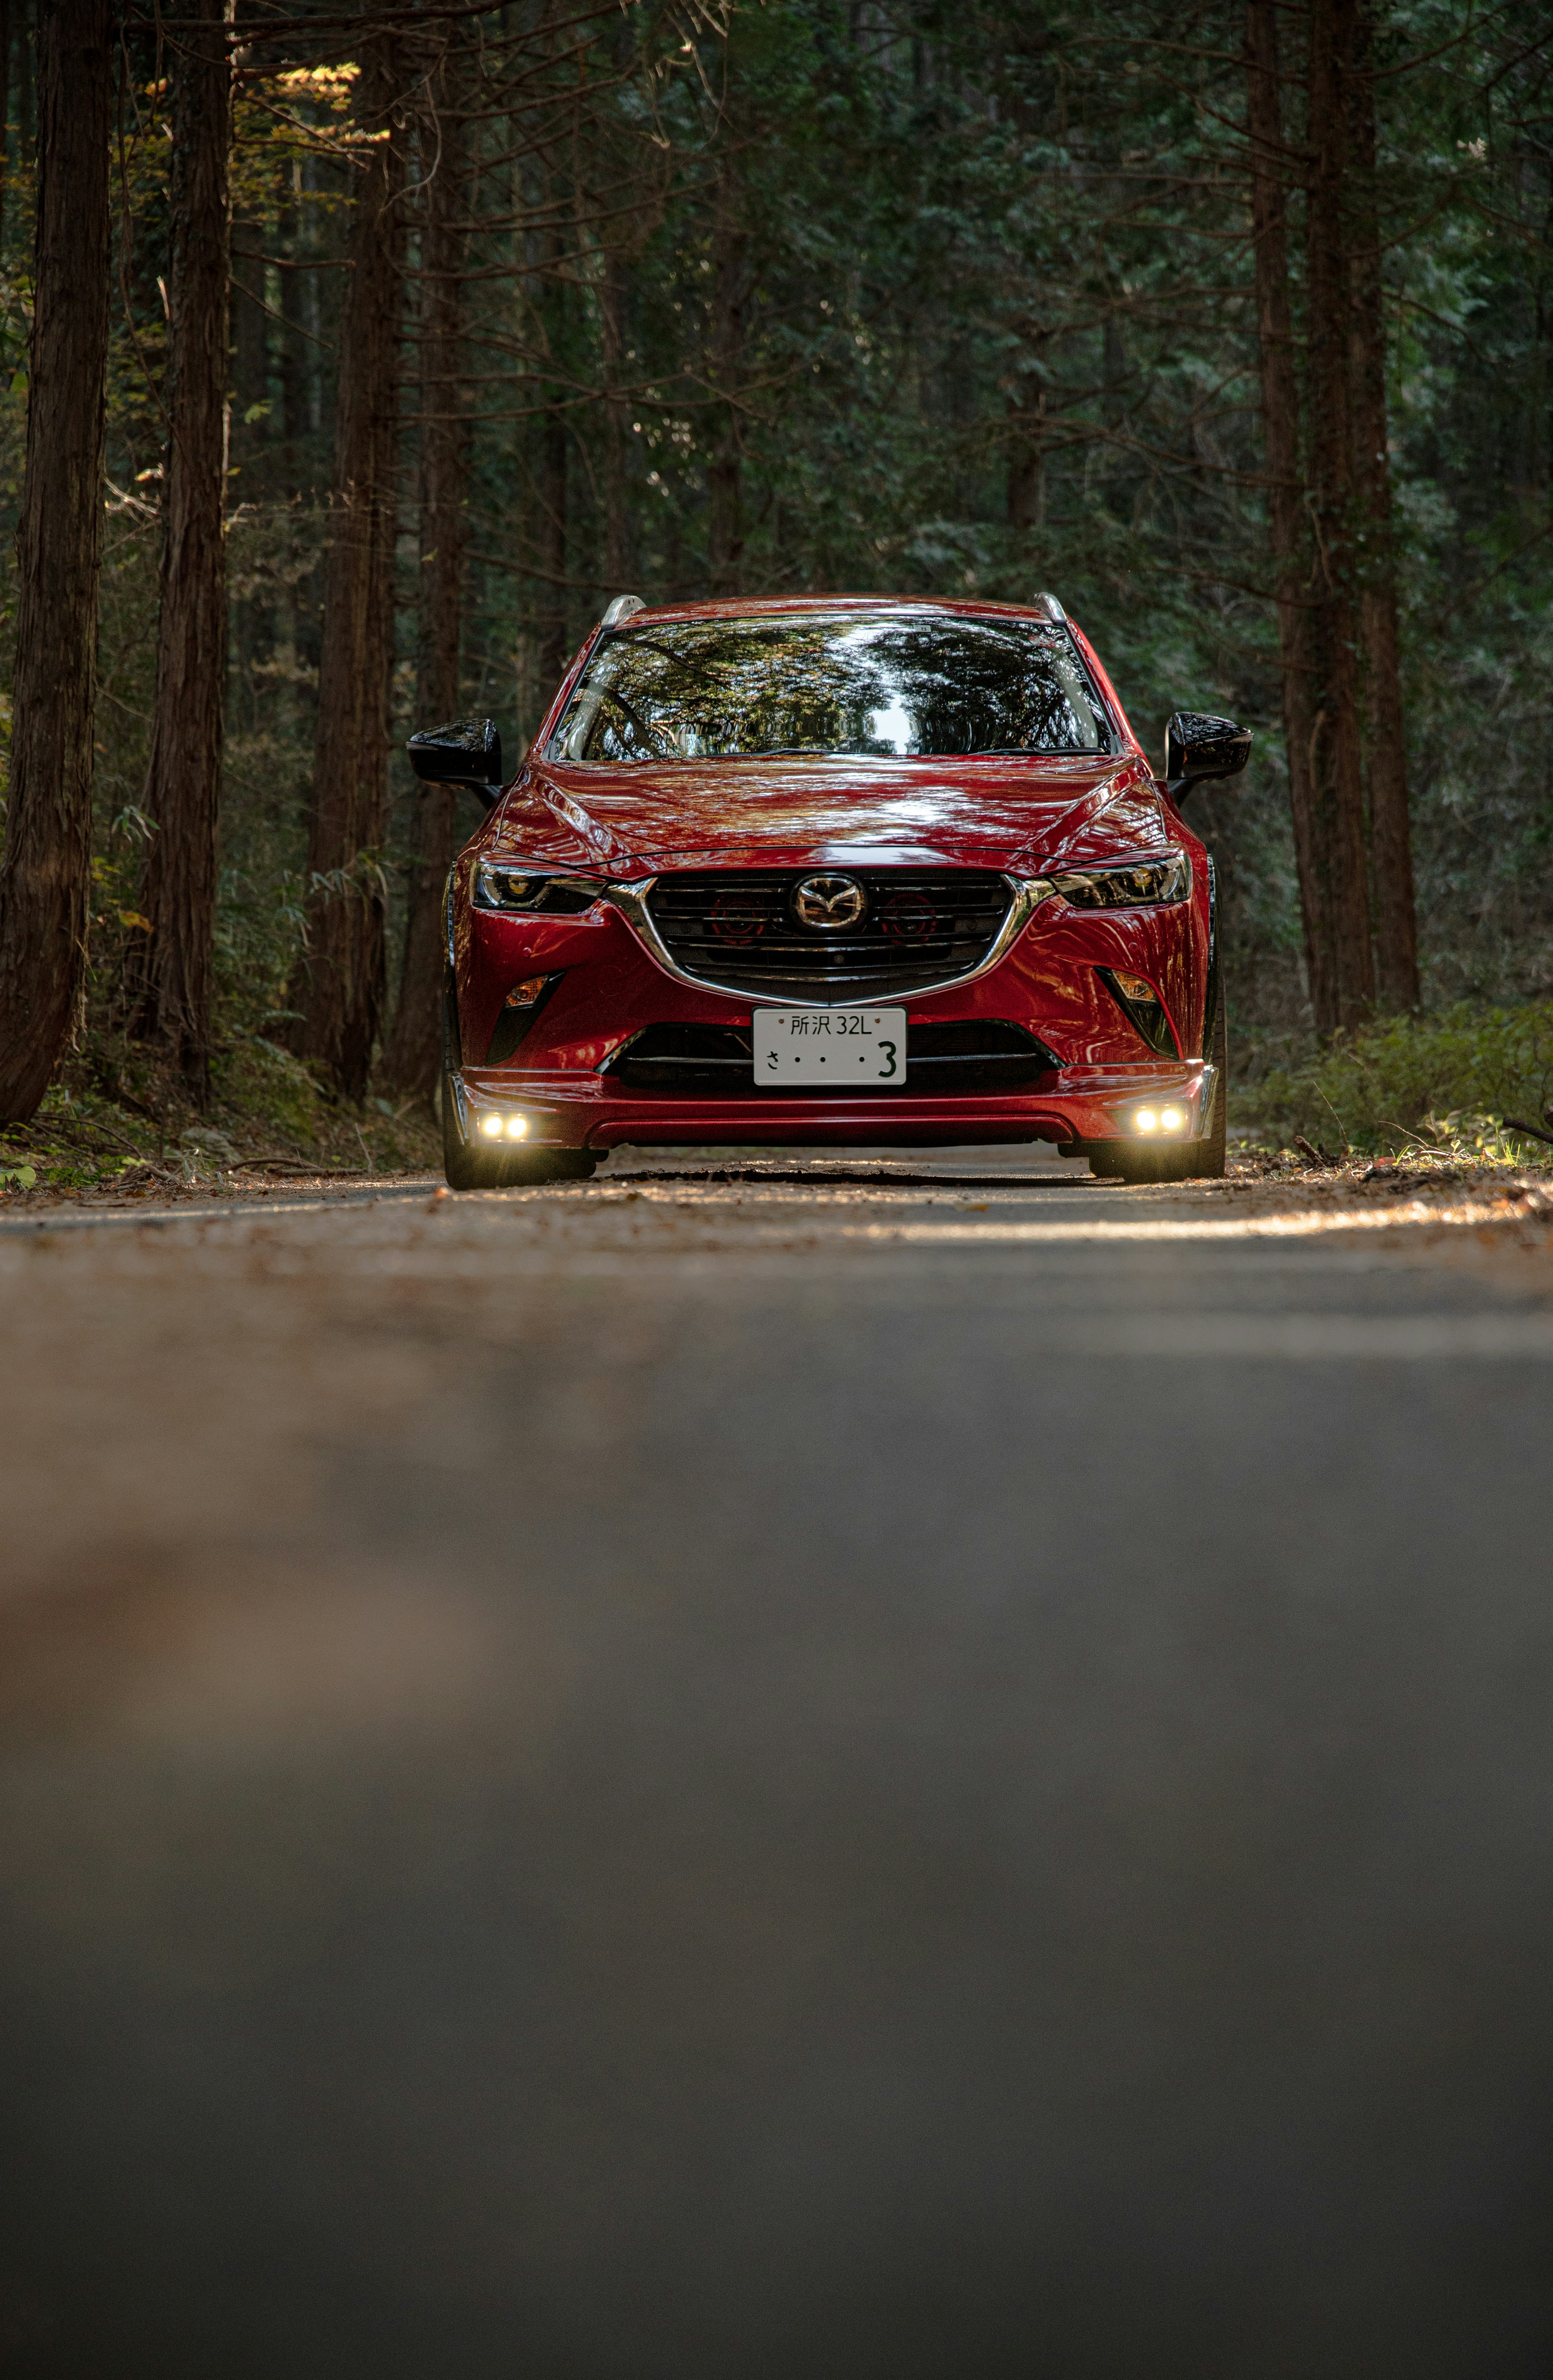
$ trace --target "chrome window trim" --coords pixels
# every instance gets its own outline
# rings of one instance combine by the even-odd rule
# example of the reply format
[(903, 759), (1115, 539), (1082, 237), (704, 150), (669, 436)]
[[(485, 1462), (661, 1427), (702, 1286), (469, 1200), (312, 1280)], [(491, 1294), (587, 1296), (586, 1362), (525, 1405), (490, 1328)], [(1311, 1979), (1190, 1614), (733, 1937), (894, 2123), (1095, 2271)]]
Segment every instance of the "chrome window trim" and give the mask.
[(844, 1006), (881, 1006), (958, 990), (980, 978), (1000, 963), (1040, 904), (1054, 893), (1055, 887), (1045, 878), (1022, 879), (1001, 874), (1011, 892), (1010, 906), (992, 943), (979, 964), (953, 978), (878, 994), (870, 1000), (855, 994), (840, 1001), (819, 1001), (755, 992), (747, 986), (732, 986), (686, 971), (674, 960), (658, 931), (648, 908), (648, 897), (658, 881), (657, 875), (636, 882), (606, 882), (600, 893), (624, 915), (663, 971), (677, 981), (752, 1005), (823, 1012)]

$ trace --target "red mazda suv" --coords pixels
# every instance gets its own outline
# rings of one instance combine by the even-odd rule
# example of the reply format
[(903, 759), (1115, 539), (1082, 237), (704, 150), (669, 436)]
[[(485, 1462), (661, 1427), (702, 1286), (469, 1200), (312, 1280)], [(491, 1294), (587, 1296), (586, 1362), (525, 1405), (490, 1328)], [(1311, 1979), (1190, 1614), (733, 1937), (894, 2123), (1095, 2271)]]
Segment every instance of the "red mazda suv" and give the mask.
[(614, 1144), (921, 1145), (1049, 1141), (1101, 1174), (1158, 1182), (1223, 1172), (1226, 1030), (1212, 862), (1179, 811), (1192, 783), (1244, 769), (1252, 738), (1228, 719), (1177, 712), (1157, 780), (1090, 644), (1051, 595), (1028, 607), (931, 599), (821, 597), (649, 607), (619, 597), (577, 654), (518, 772), (507, 783), (491, 721), (425, 730), (407, 747), (422, 781), (472, 785), (490, 813), (456, 859), (447, 885), (443, 1111), (447, 1180), (456, 1189), (588, 1174)]

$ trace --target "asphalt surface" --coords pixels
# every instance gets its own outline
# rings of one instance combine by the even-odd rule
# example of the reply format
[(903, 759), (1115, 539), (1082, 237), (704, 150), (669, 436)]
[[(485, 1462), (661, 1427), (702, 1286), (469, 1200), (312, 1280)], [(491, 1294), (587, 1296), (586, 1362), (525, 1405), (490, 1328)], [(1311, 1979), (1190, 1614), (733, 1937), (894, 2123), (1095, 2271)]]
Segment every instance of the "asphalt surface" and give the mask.
[(1460, 2380), (1553, 2371), (1553, 1598), (1548, 1560), (1553, 1259), (1543, 1233), (1471, 1208), (1383, 1212), (1098, 1184), (1011, 1153), (950, 1152), (892, 1182), (753, 1178), (744, 1160), (617, 1164), (595, 1184), (453, 1200), (424, 1184), (103, 1223), (35, 1217), (0, 1230), (0, 2373), (16, 2380)]

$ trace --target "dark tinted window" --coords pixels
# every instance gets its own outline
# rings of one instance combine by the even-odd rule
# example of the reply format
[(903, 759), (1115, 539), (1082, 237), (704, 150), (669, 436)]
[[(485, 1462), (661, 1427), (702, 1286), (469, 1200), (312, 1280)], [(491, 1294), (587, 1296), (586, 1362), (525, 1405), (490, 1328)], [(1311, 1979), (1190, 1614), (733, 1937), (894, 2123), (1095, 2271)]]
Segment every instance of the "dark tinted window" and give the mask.
[(1061, 626), (897, 613), (892, 614), (695, 621), (624, 631), (602, 641), (549, 747), (553, 758), (614, 762), (782, 754), (899, 757), (993, 753), (1105, 753), (1113, 747), (1103, 710), (1072, 639)]

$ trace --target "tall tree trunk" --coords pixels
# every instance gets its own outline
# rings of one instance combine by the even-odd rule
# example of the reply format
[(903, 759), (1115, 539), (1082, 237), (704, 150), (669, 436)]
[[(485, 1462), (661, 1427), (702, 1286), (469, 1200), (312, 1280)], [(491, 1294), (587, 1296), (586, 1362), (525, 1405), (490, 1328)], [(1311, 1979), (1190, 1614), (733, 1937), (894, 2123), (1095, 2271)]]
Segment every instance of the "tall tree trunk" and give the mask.
[(564, 417), (558, 405), (553, 405), (541, 420), (539, 484), (539, 551), (541, 579), (541, 618), (539, 661), (540, 681), (540, 708), (542, 713), (556, 692), (569, 659), (566, 599), (568, 468), (567, 432)]
[(1025, 331), (1025, 353), (1017, 365), (1005, 399), (1006, 459), (1005, 471), (1005, 503), (1008, 526), (1016, 530), (1035, 529), (1043, 524), (1045, 504), (1046, 373), (1038, 356), (1046, 342), (1037, 325)]
[[(241, 252), (235, 261), (235, 275), (230, 299), (232, 354), (232, 387), (236, 417), (232, 439), (233, 455), (244, 469), (245, 480), (249, 455), (259, 456), (270, 434), (262, 418), (250, 422), (248, 415), (268, 400), (269, 365), (267, 319), (251, 288), (262, 285), (263, 268), (249, 252), (264, 248), (266, 228), (261, 219), (233, 224), (234, 245)], [(245, 500), (252, 500), (247, 485), (241, 492)]]
[[(417, 695), (419, 722), (430, 724), (456, 718), (460, 709), (460, 659), (469, 433), (462, 414), (464, 222), (467, 204), (467, 131), (461, 118), (444, 114), (441, 128), (441, 157), (426, 187), (423, 233), (419, 480), (419, 629)], [(457, 789), (428, 785), (419, 795), (408, 882), (405, 950), (397, 1010), (383, 1064), (386, 1077), (401, 1092), (430, 1095), (440, 1074), (443, 887), (459, 843)], [(460, 103), (461, 89), (445, 75), (438, 96)]]
[(1286, 210), (1286, 163), (1276, 0), (1248, 0), (1246, 29), (1247, 111), (1262, 414), (1273, 583), (1276, 595), (1286, 755), (1310, 997), (1317, 1030), (1325, 1036), (1335, 1028), (1339, 1014), (1329, 868), (1312, 771), (1316, 728), (1310, 604), (1310, 542), (1306, 530), (1300, 460), (1299, 402), (1291, 309)]
[(1352, 421), (1350, 404), (1345, 180), (1349, 159), (1348, 84), (1355, 43), (1357, 0), (1310, 0), (1307, 145), (1312, 156), (1306, 225), (1306, 420), (1316, 557), (1313, 617), (1317, 711), (1310, 738), (1320, 835), (1329, 857), (1335, 993), (1330, 1018), (1316, 1020), (1326, 1029), (1358, 1026), (1373, 1011), (1374, 981), (1364, 813)]
[(19, 0), (17, 47), (18, 54), (18, 164), (24, 168), (33, 163), (35, 155), (35, 103), (38, 58), (33, 0)]
[[(289, 493), (297, 492), (302, 484), (302, 458), (309, 428), (306, 381), (305, 337), (297, 325), (303, 297), (301, 285), (306, 276), (293, 271), (280, 273), (280, 310), (285, 319), (279, 332), (279, 368), (281, 386), (281, 432), (286, 446), (285, 480)], [(300, 212), (297, 200), (300, 175), (300, 159), (292, 160), (292, 188), (283, 195), (277, 206), (275, 235), (279, 253), (296, 257)]]
[(18, 545), (19, 586), (8, 813), (0, 871), (0, 1119), (26, 1120), (36, 1111), (77, 1014), (84, 989), (89, 913), (96, 639), (103, 516), (104, 401), (108, 333), (112, 14), (108, 0), (46, 0), (39, 13), (37, 55), (39, 171), (25, 473)]
[(216, 891), (216, 832), (221, 778), (227, 644), (227, 610), (224, 517), (227, 412), (230, 216), (228, 174), (233, 113), (225, 33), (232, 0), (189, 0), (171, 64), (172, 143), (168, 292), (170, 339), (166, 395), (170, 431), (164, 479), (157, 675), (144, 808), (157, 829), (149, 854), (144, 896), (150, 926), (140, 1030), (165, 1045), (201, 1106), (209, 1097), (211, 977)]
[[(268, 319), (256, 295), (264, 289), (264, 266), (255, 259), (269, 245), (264, 219), (237, 218), (231, 226), (233, 259), (230, 290), (231, 401), (228, 439), (233, 492), (238, 504), (259, 506), (272, 493), (273, 469), (268, 449), (272, 432), (268, 413), (270, 360)], [(261, 606), (256, 598), (240, 596), (230, 605), (229, 630), (234, 703), (250, 704), (256, 683), (252, 673), (258, 661)]]
[(738, 184), (733, 159), (725, 156), (719, 179), (712, 238), (711, 382), (722, 400), (708, 473), (708, 543), (710, 587), (715, 595), (735, 595), (741, 590), (744, 544), (742, 471), (744, 431), (738, 399), (742, 382), (747, 293), (746, 285), (748, 238), (741, 225)]
[(555, 176), (547, 172), (542, 184), (543, 224), (539, 239), (538, 295), (545, 349), (557, 375), (549, 386), (549, 407), (540, 419), (536, 495), (540, 587), (538, 625), (539, 708), (542, 715), (557, 689), (569, 658), (567, 585), (569, 531), (568, 504), (568, 438), (564, 375), (568, 347), (568, 285), (563, 267), (558, 190)]
[(1386, 340), (1377, 205), (1375, 94), (1369, 29), (1362, 0), (1357, 53), (1352, 86), (1351, 355), (1355, 483), (1365, 543), (1359, 609), (1365, 662), (1365, 761), (1368, 781), (1371, 864), (1375, 896), (1377, 993), (1382, 1007), (1409, 1010), (1419, 1002), (1416, 922), (1399, 644), (1397, 583), (1386, 396)]
[(606, 254), (600, 293), (601, 360), (603, 369), (603, 488), (605, 524), (603, 574), (611, 594), (632, 590), (637, 572), (634, 517), (630, 484), (630, 402), (621, 387), (626, 374), (627, 275), (625, 255), (613, 249)]
[(402, 273), (402, 142), (391, 115), (399, 92), (393, 37), (377, 33), (362, 43), (356, 115), (362, 129), (390, 136), (372, 144), (358, 191), (348, 250), (348, 284), (340, 336), (332, 537), (327, 559), (309, 862), (313, 886), (298, 1052), (323, 1065), (343, 1095), (358, 1099), (366, 1091), (382, 1005), (385, 959), (383, 885), (374, 855), (384, 833), (394, 646), (394, 565), (396, 520), (397, 343)]
[(8, 135), (12, 45), (12, 28), (9, 0), (0, 0), (0, 236), (4, 228), (4, 213), (8, 178), (9, 154)]
[(1113, 433), (1122, 426), (1126, 409), (1125, 391), (1128, 372), (1125, 334), (1121, 315), (1109, 311), (1104, 322), (1102, 356), (1103, 417), (1107, 429)]

